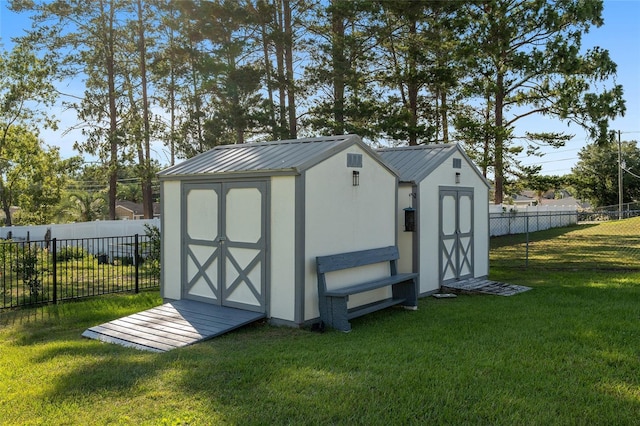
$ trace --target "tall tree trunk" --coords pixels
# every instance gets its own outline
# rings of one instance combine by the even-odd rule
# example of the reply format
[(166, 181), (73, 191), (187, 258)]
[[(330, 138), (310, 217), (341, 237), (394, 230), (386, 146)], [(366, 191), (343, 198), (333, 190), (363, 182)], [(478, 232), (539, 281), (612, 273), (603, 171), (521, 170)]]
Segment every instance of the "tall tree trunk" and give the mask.
[(197, 60), (194, 53), (195, 49), (193, 43), (190, 43), (189, 48), (190, 53), (189, 56), (189, 60), (193, 100), (193, 109), (196, 118), (197, 146), (197, 152), (200, 153), (204, 152), (204, 143), (202, 117), (203, 116), (202, 109), (202, 103), (199, 84), (197, 65)]
[(287, 88), (288, 107), (289, 129), (289, 136), (293, 139), (297, 138), (297, 119), (295, 97), (295, 84), (293, 72), (293, 39), (292, 14), (290, 0), (283, 0), (284, 12), (285, 55), (286, 74)]
[(262, 45), (263, 49), (265, 76), (267, 84), (268, 102), (268, 107), (269, 121), (271, 128), (272, 139), (277, 140), (279, 135), (277, 131), (277, 127), (274, 104), (273, 88), (271, 70), (271, 64), (269, 52), (269, 45), (267, 27), (266, 23), (262, 23), (261, 28)]
[[(12, 226), (12, 220), (10, 208), (11, 204), (10, 197), (10, 193), (8, 189), (5, 185), (4, 179), (0, 177), (0, 191), (2, 203), (2, 209), (5, 214), (5, 226)], [(3, 153), (7, 138), (10, 126), (8, 125), (4, 125), (2, 131), (2, 137), (0, 140), (2, 141), (2, 145), (0, 145), (0, 154)]]
[(176, 83), (175, 68), (171, 64), (170, 77), (170, 85), (169, 94), (170, 114), (170, 164), (172, 167), (175, 163), (176, 151), (176, 112), (176, 101), (175, 97)]
[[(171, 53), (169, 63), (169, 91), (168, 89), (170, 114), (170, 137), (169, 141), (170, 147), (170, 166), (175, 165), (176, 149), (176, 64), (176, 59), (174, 55), (175, 44), (174, 31), (171, 27), (169, 30), (169, 50)], [(169, 3), (170, 20), (175, 21), (175, 12), (171, 3)]]
[(416, 44), (417, 28), (416, 20), (413, 19), (410, 26), (409, 33), (409, 47), (408, 55), (409, 75), (407, 87), (407, 91), (409, 103), (409, 110), (410, 114), (409, 123), (409, 145), (412, 146), (417, 145), (418, 141), (417, 136), (418, 112), (418, 96), (420, 84), (417, 79), (417, 48)]
[[(487, 179), (488, 169), (490, 158), (491, 140), (489, 132), (486, 127), (482, 133), (484, 137), (483, 148), (483, 159), (481, 167), (483, 176)], [(490, 125), (491, 115), (491, 97), (489, 93), (486, 93), (486, 107), (484, 119), (484, 126)]]
[[(109, 131), (108, 136), (110, 147), (109, 172), (109, 198), (108, 202), (109, 208), (109, 220), (116, 220), (117, 172), (118, 174), (118, 146), (117, 121), (118, 113), (116, 104), (115, 73), (115, 42), (114, 31), (115, 7), (112, 0), (109, 0), (109, 12), (106, 37), (107, 37), (106, 55), (105, 62), (107, 74), (108, 94)], [(104, 1), (100, 0), (100, 5), (101, 15), (105, 14), (104, 6)]]
[(148, 87), (146, 65), (146, 47), (142, 0), (137, 0), (138, 24), (138, 38), (142, 95), (143, 142), (144, 144), (144, 152), (140, 166), (142, 171), (142, 184), (143, 214), (145, 219), (149, 219), (153, 218), (153, 199), (151, 178), (150, 147), (150, 122), (148, 96), (147, 89)]
[[(334, 130), (336, 134), (344, 134), (345, 130), (345, 102), (344, 98), (345, 94), (345, 79), (346, 63), (344, 48), (344, 43), (345, 31), (344, 20), (338, 6), (332, 9), (332, 47), (333, 75), (334, 109), (334, 116), (335, 126)], [(335, 0), (333, 4), (335, 7)]]
[(448, 110), (447, 97), (446, 90), (442, 89), (440, 91), (440, 96), (441, 100), (440, 105), (440, 110), (442, 129), (443, 143), (449, 143), (448, 122)]
[(282, 138), (289, 133), (287, 130), (286, 99), (286, 81), (284, 59), (285, 55), (284, 40), (284, 21), (283, 17), (282, 4), (280, 0), (278, 0), (275, 10), (274, 21), (276, 24), (278, 34), (276, 44), (275, 42), (276, 62), (277, 72), (278, 90), (279, 119), (280, 133)]
[(11, 208), (11, 204), (9, 192), (4, 183), (4, 180), (0, 179), (0, 192), (2, 195), (2, 209), (5, 214), (5, 226), (12, 226)]
[[(143, 168), (145, 163), (144, 151), (143, 147), (144, 143), (144, 127), (136, 99), (134, 93), (134, 84), (131, 74), (125, 73), (123, 77), (124, 78), (130, 109), (127, 115), (130, 117), (130, 127), (127, 127), (127, 134), (135, 142), (135, 148), (138, 159), (138, 166), (141, 180), (143, 183), (144, 176), (144, 172)], [(144, 198), (143, 200), (143, 215), (144, 213)]]
[(241, 144), (245, 143), (245, 138), (244, 136), (245, 132), (243, 128), (237, 127), (236, 130), (236, 134), (237, 144)]
[(495, 135), (494, 158), (494, 173), (495, 181), (494, 186), (495, 190), (494, 201), (495, 204), (501, 204), (503, 201), (503, 160), (504, 136), (503, 110), (504, 98), (504, 76), (502, 71), (498, 71), (496, 78), (496, 83), (495, 116)]

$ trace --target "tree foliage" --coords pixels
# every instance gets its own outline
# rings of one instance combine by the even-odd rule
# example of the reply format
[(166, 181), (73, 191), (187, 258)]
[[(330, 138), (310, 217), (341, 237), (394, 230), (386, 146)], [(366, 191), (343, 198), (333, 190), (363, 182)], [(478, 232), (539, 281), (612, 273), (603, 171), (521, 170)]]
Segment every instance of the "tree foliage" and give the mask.
[[(602, 1), (598, 0), (492, 0), (471, 5), (469, 9), (474, 18), (467, 42), (477, 53), (466, 58), (472, 73), (467, 86), (488, 106), (486, 119), (492, 123), (491, 134), (496, 203), (501, 203), (505, 173), (505, 153), (514, 139), (514, 126), (520, 120), (535, 113), (578, 124), (588, 130), (592, 138), (601, 141), (607, 138), (609, 120), (625, 112), (621, 86), (604, 87), (605, 82), (615, 75), (616, 65), (610, 58), (607, 51), (598, 47), (582, 52), (582, 35), (592, 27), (602, 25)], [(530, 142), (562, 146), (567, 139), (564, 134), (532, 134), (527, 135)]]
[(66, 105), (76, 110), (85, 138), (77, 148), (98, 156), (108, 166), (110, 216), (114, 215), (119, 170), (135, 161), (146, 207), (150, 205), (152, 142), (164, 141), (171, 163), (220, 145), (321, 134), (358, 133), (372, 143), (409, 144), (461, 142), (488, 178), (494, 178), (498, 203), (510, 183), (536, 172), (517, 163), (517, 153), (539, 154), (541, 146), (560, 147), (572, 138), (569, 134), (543, 131), (517, 135), (515, 126), (530, 115), (548, 116), (583, 127), (596, 142), (604, 140), (609, 120), (625, 112), (621, 86), (612, 83), (617, 68), (604, 48), (583, 49), (581, 36), (602, 24), (603, 0), (488, 0), (480, 2), (446, 2), (430, 0), (183, 0), (178, 2), (159, 0), (59, 0), (54, 1), (11, 0), (13, 10), (29, 12), (34, 25), (24, 40), (60, 57), (54, 63), (59, 76), (84, 80), (84, 94)]
[(48, 109), (53, 105), (57, 97), (57, 93), (52, 82), (52, 78), (56, 70), (56, 63), (51, 56), (38, 57), (32, 46), (27, 41), (16, 44), (10, 52), (0, 50), (0, 150), (6, 146), (9, 133), (13, 126), (30, 126), (35, 132), (40, 127), (57, 127), (55, 117), (49, 115)]
[[(31, 224), (50, 223), (55, 216), (57, 206), (60, 202), (64, 187), (71, 171), (78, 165), (79, 159), (75, 158), (62, 161), (57, 147), (43, 147), (36, 135), (22, 127), (14, 126), (8, 133), (0, 164), (2, 171), (0, 178), (0, 203), (5, 215), (5, 225), (11, 225), (16, 223), (25, 224)], [(20, 208), (19, 212), (14, 221), (10, 209), (15, 206)]]
[(77, 191), (67, 194), (66, 202), (63, 203), (65, 219), (66, 221), (89, 222), (101, 219), (107, 216), (105, 191), (90, 192), (86, 191)]
[[(595, 207), (614, 205), (618, 203), (618, 142), (608, 142), (604, 144), (589, 144), (579, 152), (579, 161), (572, 170), (571, 181), (579, 198), (587, 200)], [(621, 146), (621, 156), (623, 160), (623, 168), (629, 171), (623, 171), (623, 203), (640, 200), (640, 149), (635, 141), (622, 141)]]

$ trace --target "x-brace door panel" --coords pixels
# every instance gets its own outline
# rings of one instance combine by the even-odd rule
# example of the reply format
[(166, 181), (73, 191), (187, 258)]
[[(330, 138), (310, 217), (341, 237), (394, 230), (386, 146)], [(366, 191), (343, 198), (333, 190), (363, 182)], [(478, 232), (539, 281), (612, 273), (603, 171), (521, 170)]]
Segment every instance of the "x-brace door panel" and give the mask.
[(440, 226), (440, 280), (442, 284), (448, 281), (468, 278), (473, 276), (473, 190), (465, 189), (441, 189), (439, 210)]
[(184, 262), (183, 297), (215, 304), (262, 312), (265, 308), (267, 187), (266, 182), (232, 182), (230, 183), (211, 184), (197, 183), (185, 184), (183, 192), (184, 218)]

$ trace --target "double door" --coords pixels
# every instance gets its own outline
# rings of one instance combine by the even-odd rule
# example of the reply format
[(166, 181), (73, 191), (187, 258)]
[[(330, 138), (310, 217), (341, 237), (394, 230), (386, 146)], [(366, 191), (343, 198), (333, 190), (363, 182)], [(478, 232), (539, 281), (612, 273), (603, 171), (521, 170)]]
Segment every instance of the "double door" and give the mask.
[(439, 219), (440, 229), (440, 256), (440, 282), (444, 284), (448, 281), (465, 279), (473, 277), (473, 249), (474, 245), (473, 226), (473, 189), (440, 189)]
[(267, 182), (234, 182), (230, 183), (191, 183), (183, 185), (183, 267), (182, 298), (265, 313), (267, 186)]

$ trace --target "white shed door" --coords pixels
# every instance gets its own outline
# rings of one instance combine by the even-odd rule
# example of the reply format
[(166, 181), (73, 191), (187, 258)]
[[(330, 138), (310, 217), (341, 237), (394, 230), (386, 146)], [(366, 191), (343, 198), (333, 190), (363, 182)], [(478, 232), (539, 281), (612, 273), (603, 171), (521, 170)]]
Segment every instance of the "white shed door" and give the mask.
[(473, 276), (473, 189), (454, 190), (450, 189), (440, 189), (440, 198), (439, 214), (440, 222), (440, 276), (441, 284), (449, 281), (469, 278)]
[(265, 307), (266, 247), (266, 182), (237, 182), (218, 184), (184, 184), (183, 205), (185, 210), (184, 239), (183, 298), (255, 311), (264, 312)]

